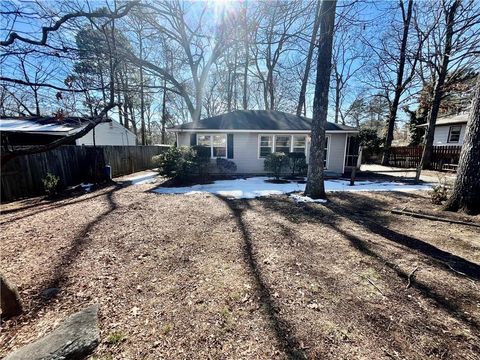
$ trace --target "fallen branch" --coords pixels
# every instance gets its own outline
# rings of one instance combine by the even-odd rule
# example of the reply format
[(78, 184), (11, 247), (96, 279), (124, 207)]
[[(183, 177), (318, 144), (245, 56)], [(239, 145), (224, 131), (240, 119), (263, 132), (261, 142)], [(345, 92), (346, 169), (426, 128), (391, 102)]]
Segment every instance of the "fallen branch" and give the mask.
[(450, 223), (465, 225), (470, 226), (479, 227), (480, 229), (480, 224), (476, 223), (463, 221), (444, 218), (439, 217), (431, 215), (429, 215), (402, 210), (392, 209), (390, 213), (397, 214), (411, 216), (416, 218), (420, 218)]
[(472, 282), (472, 283), (477, 290), (478, 288), (476, 284), (476, 280), (472, 278), (468, 275), (464, 273), (453, 268), (448, 262), (440, 261), (441, 263), (445, 265), (452, 271), (457, 274), (465, 277)]
[(356, 274), (360, 277), (368, 281), (382, 296), (386, 297), (386, 296), (380, 289), (372, 280), (367, 277), (363, 276), (359, 274)]
[(413, 278), (415, 273), (418, 269), (418, 265), (408, 276), (408, 282), (406, 288), (407, 289), (409, 289), (411, 287), (412, 281)]

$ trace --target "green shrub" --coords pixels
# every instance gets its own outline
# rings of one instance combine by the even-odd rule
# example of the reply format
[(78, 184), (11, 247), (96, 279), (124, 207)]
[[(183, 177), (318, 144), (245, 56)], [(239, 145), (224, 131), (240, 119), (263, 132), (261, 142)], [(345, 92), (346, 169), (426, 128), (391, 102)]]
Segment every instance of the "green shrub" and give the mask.
[(270, 154), (265, 158), (264, 163), (264, 169), (269, 172), (278, 180), (282, 173), (284, 168), (288, 165), (289, 161), (289, 157), (284, 153), (276, 152), (271, 154)]
[(232, 161), (224, 158), (217, 158), (216, 161), (216, 165), (218, 169), (221, 174), (230, 174), (236, 172), (237, 168), (236, 164)]
[(307, 170), (307, 168), (306, 157), (304, 153), (298, 152), (293, 152), (288, 154), (290, 171), (291, 171), (291, 176), (294, 177), (298, 175), (305, 175)]
[(367, 128), (363, 128), (359, 130), (358, 138), (359, 142), (362, 147), (363, 154), (363, 158), (367, 163), (375, 160), (379, 156), (383, 149), (384, 139), (380, 137), (375, 129)]
[(211, 151), (210, 147), (207, 147), (199, 145), (196, 145), (191, 148), (194, 153), (194, 160), (193, 158), (194, 164), (194, 172), (198, 174), (199, 177), (204, 178), (208, 176), (209, 170), (210, 165)]
[(160, 154), (152, 157), (152, 161), (155, 167), (158, 167), (160, 174), (164, 176), (170, 177), (174, 177), (177, 166), (177, 162), (180, 157), (180, 148), (171, 147), (167, 149), (167, 150)]
[[(210, 162), (210, 149), (200, 146), (189, 147), (187, 146), (183, 146), (178, 148), (174, 147), (170, 148), (166, 151), (159, 155), (152, 157), (152, 161), (159, 170), (159, 174), (165, 176), (177, 179), (181, 181), (187, 181), (196, 177), (204, 177), (208, 175), (208, 170)], [(206, 150), (208, 150), (208, 155)]]
[(59, 183), (60, 178), (57, 176), (51, 173), (47, 173), (46, 177), (42, 179), (45, 191), (48, 195), (55, 195), (58, 189)]

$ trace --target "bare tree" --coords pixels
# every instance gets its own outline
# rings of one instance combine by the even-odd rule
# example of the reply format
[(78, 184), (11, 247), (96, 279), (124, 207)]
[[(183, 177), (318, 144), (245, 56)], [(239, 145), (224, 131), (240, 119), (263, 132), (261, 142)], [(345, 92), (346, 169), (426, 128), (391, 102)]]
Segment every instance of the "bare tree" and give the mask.
[(316, 45), (317, 37), (320, 21), (320, 10), (321, 0), (316, 1), (315, 14), (315, 18), (314, 22), (306, 59), (305, 64), (305, 68), (302, 76), (300, 92), (299, 98), (296, 111), (297, 116), (300, 116), (305, 105), (305, 100), (308, 81), (310, 73), (311, 66), (313, 55), (314, 49)]
[[(444, 2), (433, 9), (439, 13), (439, 18), (443, 18), (443, 22), (439, 21), (433, 24), (427, 24), (427, 29), (431, 32), (424, 50), (421, 60), (431, 68), (433, 88), (431, 102), (428, 117), (428, 126), (424, 141), (424, 148), (421, 161), (417, 171), (416, 180), (419, 180), (421, 169), (430, 167), (432, 156), (435, 124), (440, 110), (441, 102), (445, 92), (445, 85), (448, 75), (453, 79), (464, 71), (466, 67), (470, 67), (478, 59), (480, 35), (480, 9), (477, 2), (473, 0), (464, 1), (458, 0)], [(419, 26), (419, 31), (424, 31)]]
[(336, 0), (331, 1), (323, 1), (320, 10), (321, 17), (319, 45), (318, 52), (316, 81), (311, 136), (311, 142), (307, 181), (305, 195), (315, 199), (320, 198), (325, 198), (324, 179), (324, 169), (325, 129), (327, 120), (328, 104), (328, 95), (330, 84), (332, 53), (333, 37), (335, 20)]
[(445, 210), (456, 211), (461, 210), (469, 214), (476, 214), (480, 213), (480, 184), (479, 180), (480, 170), (480, 74), (477, 79), (476, 92), (472, 105), (467, 125), (467, 129), (462, 147), (457, 175), (452, 194), (445, 206)]

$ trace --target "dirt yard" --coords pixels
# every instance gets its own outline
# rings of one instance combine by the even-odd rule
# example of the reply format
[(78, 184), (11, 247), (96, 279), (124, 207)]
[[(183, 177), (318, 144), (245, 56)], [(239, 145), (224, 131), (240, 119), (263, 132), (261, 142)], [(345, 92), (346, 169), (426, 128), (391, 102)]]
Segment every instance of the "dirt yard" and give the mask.
[[(424, 193), (330, 193), (328, 204), (296, 204), (286, 196), (247, 200), (226, 200), (210, 195), (161, 195), (150, 192), (154, 184), (125, 187), (109, 187), (83, 196), (49, 203), (32, 200), (6, 206), (1, 217), (0, 249), (2, 270), (12, 283), (17, 284), (25, 303), (26, 314), (3, 323), (0, 335), (0, 356), (47, 333), (69, 315), (92, 303), (100, 303), (101, 342), (92, 358), (101, 359), (478, 359), (480, 346), (480, 228), (395, 215), (389, 212), (394, 207), (440, 215)], [(60, 288), (57, 297), (46, 300), (42, 290)], [(440, 213), (458, 219), (460, 215)]]

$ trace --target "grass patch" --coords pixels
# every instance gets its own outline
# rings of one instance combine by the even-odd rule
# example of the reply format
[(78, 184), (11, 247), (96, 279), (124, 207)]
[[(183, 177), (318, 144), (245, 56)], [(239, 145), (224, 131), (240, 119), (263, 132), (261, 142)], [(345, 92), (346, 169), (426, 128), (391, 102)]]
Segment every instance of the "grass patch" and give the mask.
[(107, 338), (107, 342), (112, 345), (115, 345), (120, 343), (126, 340), (127, 338), (126, 334), (120, 331), (113, 331)]

